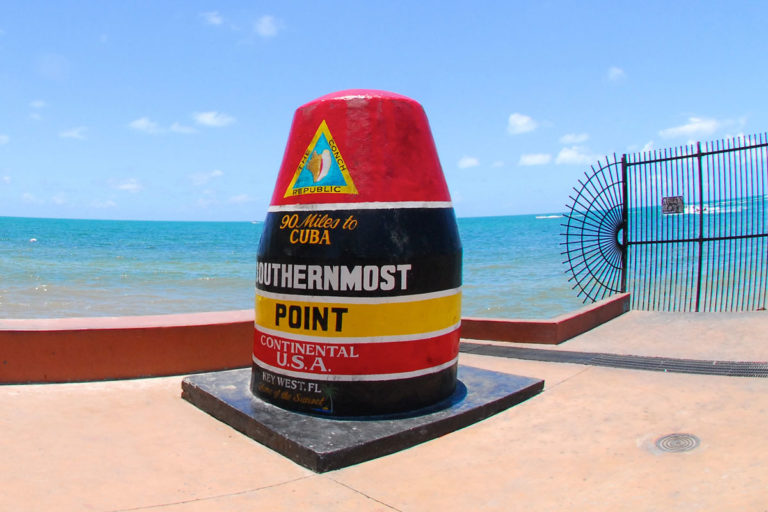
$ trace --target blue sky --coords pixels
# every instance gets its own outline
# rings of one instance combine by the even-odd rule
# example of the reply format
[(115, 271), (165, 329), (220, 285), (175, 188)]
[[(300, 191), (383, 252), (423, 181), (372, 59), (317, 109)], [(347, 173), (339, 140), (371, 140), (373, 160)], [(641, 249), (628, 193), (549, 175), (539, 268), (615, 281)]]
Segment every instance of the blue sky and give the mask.
[(273, 2), (243, 1), (5, 1), (0, 3), (0, 215), (77, 218), (199, 220), (263, 220), (296, 107), (324, 94), (350, 88), (383, 89), (410, 96), (425, 107), (458, 216), (563, 212), (571, 188), (596, 160), (608, 154), (640, 151), (768, 131), (765, 36), (768, 2), (505, 1)]

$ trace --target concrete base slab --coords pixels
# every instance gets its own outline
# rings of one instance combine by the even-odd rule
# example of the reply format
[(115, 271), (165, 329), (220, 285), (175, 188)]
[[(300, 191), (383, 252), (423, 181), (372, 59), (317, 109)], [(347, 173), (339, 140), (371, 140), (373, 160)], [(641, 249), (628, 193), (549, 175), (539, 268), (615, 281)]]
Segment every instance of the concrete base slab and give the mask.
[(251, 438), (303, 466), (319, 473), (341, 468), (390, 454), (449, 433), (472, 424), (511, 407), (541, 392), (544, 386), (544, 380), (494, 372), (459, 364), (457, 389), (451, 397), (433, 406), (397, 415), (339, 418), (320, 417), (286, 410), (268, 403), (252, 395), (249, 389), (251, 369), (244, 369), (207, 373), (186, 377), (182, 383), (182, 397), (202, 410)]

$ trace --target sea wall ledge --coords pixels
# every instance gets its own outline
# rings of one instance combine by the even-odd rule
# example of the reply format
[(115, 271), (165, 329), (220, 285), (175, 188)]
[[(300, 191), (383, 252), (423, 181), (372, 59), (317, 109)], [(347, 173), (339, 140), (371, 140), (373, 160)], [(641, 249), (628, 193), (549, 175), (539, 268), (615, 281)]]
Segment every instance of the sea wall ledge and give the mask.
[(229, 369), (248, 366), (252, 349), (254, 310), (233, 311), (147, 316), (43, 319), (0, 319), (0, 383), (25, 383), (70, 382), (151, 377)]
[[(250, 310), (144, 316), (38, 319), (0, 319), (0, 384), (74, 382), (165, 376), (245, 367), (250, 365), (253, 339), (254, 311)], [(629, 306), (629, 294), (621, 294), (571, 313), (548, 320), (515, 320), (480, 318), (462, 318), (461, 338), (515, 342), (556, 344), (595, 327), (627, 311)]]
[(588, 331), (630, 310), (630, 293), (620, 293), (575, 311), (546, 320), (510, 320), (490, 318), (462, 318), (462, 338), (523, 343), (553, 344), (559, 344), (573, 337)]

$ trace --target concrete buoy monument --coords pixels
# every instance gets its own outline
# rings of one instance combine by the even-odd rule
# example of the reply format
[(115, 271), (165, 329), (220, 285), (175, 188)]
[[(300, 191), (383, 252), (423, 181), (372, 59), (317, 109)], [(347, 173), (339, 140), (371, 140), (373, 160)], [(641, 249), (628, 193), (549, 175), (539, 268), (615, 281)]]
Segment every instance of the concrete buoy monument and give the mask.
[(543, 380), (494, 372), (458, 364), (461, 316), (462, 250), (453, 208), (424, 110), (418, 102), (398, 94), (371, 90), (346, 90), (321, 97), (296, 109), (258, 249), (255, 294), (255, 324), (250, 367), (188, 376), (182, 382), (182, 398), (262, 444), (316, 472), (329, 471), (389, 454), (449, 433), (497, 413), (541, 392)]
[(415, 100), (393, 93), (369, 90), (348, 90), (324, 96), (297, 108), (258, 248), (255, 311), (255, 329), (251, 389), (257, 397), (291, 410), (343, 416), (388, 413), (424, 407), (450, 396), (456, 387), (461, 301), (461, 246), (451, 200), (424, 109)]

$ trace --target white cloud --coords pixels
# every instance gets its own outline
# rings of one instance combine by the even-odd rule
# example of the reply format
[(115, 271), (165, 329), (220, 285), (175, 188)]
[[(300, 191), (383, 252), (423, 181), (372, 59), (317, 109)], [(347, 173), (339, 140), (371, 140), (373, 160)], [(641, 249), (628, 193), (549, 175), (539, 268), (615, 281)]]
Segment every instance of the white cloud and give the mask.
[(251, 198), (248, 194), (241, 194), (230, 197), (228, 201), (230, 203), (236, 204), (240, 204), (250, 202), (251, 202), (255, 199)]
[(0, 134), (0, 145), (4, 145), (8, 143), (10, 141), (10, 137), (9, 136), (4, 134)]
[(163, 134), (169, 131), (174, 133), (183, 134), (188, 134), (197, 133), (197, 131), (194, 127), (175, 122), (168, 128), (162, 127), (147, 117), (141, 117), (129, 123), (128, 127), (134, 130), (153, 135)]
[(193, 116), (196, 122), (201, 125), (213, 127), (221, 127), (226, 126), (235, 122), (235, 118), (225, 114), (214, 111), (209, 111), (207, 112), (202, 112), (194, 113)]
[(7, 176), (2, 176), (2, 178), (0, 178), (0, 182), (1, 181), (6, 184), (10, 184), (12, 180), (11, 177), (6, 175)]
[(742, 132), (743, 133), (731, 134), (725, 134), (722, 139), (741, 139), (745, 141), (746, 141), (747, 135)]
[(493, 168), (499, 168), (504, 166), (504, 162), (499, 160), (495, 161), (491, 164), (492, 169)]
[(580, 133), (576, 134), (569, 134), (563, 135), (559, 140), (561, 144), (568, 145), (580, 144), (587, 141), (589, 139), (589, 135), (586, 133)]
[(528, 116), (520, 113), (514, 113), (509, 116), (507, 129), (510, 134), (520, 134), (533, 131), (538, 127), (538, 123)]
[(522, 166), (530, 166), (545, 165), (551, 162), (552, 156), (549, 154), (536, 153), (538, 154), (522, 154), (518, 163), (518, 164)]
[(86, 135), (87, 127), (79, 126), (81, 127), (77, 127), (67, 130), (63, 131), (59, 133), (59, 137), (66, 138), (76, 139), (81, 140), (86, 140)]
[(38, 204), (42, 204), (44, 201), (38, 198), (34, 195), (30, 193), (23, 193), (22, 196), (22, 201), (26, 203)]
[(192, 182), (195, 186), (201, 186), (207, 184), (210, 180), (224, 175), (223, 171), (217, 169), (208, 173), (204, 173), (200, 172), (196, 173), (190, 175)]
[(608, 79), (613, 82), (617, 82), (625, 79), (626, 75), (625, 71), (621, 68), (614, 66), (609, 68), (607, 75)]
[(197, 133), (197, 130), (193, 127), (181, 124), (177, 122), (175, 122), (171, 125), (170, 130), (175, 133), (188, 134)]
[(119, 183), (114, 187), (119, 190), (126, 191), (131, 193), (135, 193), (143, 189), (143, 187), (138, 180), (134, 178), (130, 178)]
[(463, 156), (457, 163), (458, 168), (462, 169), (476, 167), (480, 164), (479, 160), (477, 158), (469, 156)]
[(47, 103), (43, 100), (37, 99), (30, 102), (29, 105), (31, 108), (37, 110), (30, 113), (29, 118), (33, 120), (38, 121), (42, 119), (42, 115), (38, 111), (46, 107), (47, 107)]
[(131, 122), (128, 125), (130, 128), (135, 130), (150, 134), (157, 134), (161, 132), (161, 130), (157, 124), (146, 117), (142, 117)]
[(654, 147), (654, 145), (653, 141), (649, 141), (644, 145), (640, 151), (643, 153), (653, 151)]
[(282, 28), (280, 22), (270, 15), (264, 15), (255, 22), (254, 27), (255, 32), (260, 36), (264, 38), (270, 38), (276, 36), (279, 30)]
[(593, 163), (599, 159), (599, 157), (588, 153), (585, 148), (578, 146), (570, 146), (572, 147), (563, 148), (558, 154), (555, 160), (555, 164), (574, 165), (588, 165)]
[(223, 19), (221, 15), (216, 11), (211, 11), (209, 12), (204, 12), (200, 14), (200, 15), (207, 24), (214, 25), (220, 25), (223, 23)]
[(661, 130), (659, 133), (660, 136), (665, 138), (688, 137), (696, 137), (710, 135), (716, 131), (721, 126), (720, 122), (714, 119), (710, 119), (697, 117), (690, 117), (686, 124)]
[(65, 57), (57, 54), (46, 54), (39, 57), (37, 63), (37, 69), (39, 74), (46, 79), (58, 81), (66, 79), (69, 76), (70, 66), (69, 60)]
[(95, 200), (91, 202), (91, 206), (95, 208), (104, 209), (109, 208), (113, 208), (117, 206), (117, 203), (112, 200)]

